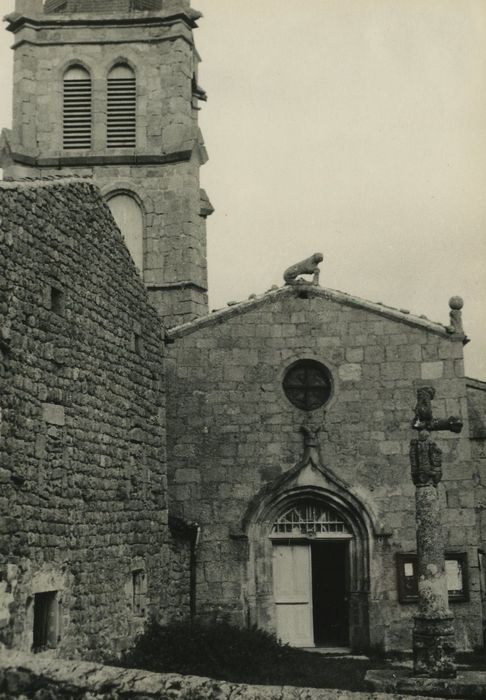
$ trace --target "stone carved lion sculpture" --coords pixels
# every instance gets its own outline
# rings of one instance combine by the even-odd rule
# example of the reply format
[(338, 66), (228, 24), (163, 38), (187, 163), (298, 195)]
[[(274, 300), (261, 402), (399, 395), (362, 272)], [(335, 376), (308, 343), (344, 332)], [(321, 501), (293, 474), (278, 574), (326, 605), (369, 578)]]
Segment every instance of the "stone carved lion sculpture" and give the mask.
[(287, 268), (284, 273), (284, 280), (287, 285), (303, 284), (307, 281), (298, 277), (299, 275), (306, 274), (313, 275), (312, 284), (317, 286), (319, 283), (319, 277), (320, 271), (318, 266), (323, 260), (323, 255), (320, 253), (316, 253), (308, 258)]

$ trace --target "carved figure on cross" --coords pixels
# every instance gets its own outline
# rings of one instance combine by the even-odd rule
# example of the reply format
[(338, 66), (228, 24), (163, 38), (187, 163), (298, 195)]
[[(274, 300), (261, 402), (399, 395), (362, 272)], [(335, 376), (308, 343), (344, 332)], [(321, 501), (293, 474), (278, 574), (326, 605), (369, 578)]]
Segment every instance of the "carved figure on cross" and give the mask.
[(435, 442), (430, 440), (430, 432), (437, 431), (449, 431), (460, 434), (463, 424), (459, 417), (453, 416), (443, 419), (437, 419), (433, 417), (432, 402), (435, 396), (435, 388), (427, 386), (417, 389), (417, 403), (415, 407), (415, 416), (411, 426), (420, 433), (417, 439), (413, 439), (410, 444), (410, 458), (412, 479), (416, 486), (423, 486), (432, 484), (436, 486), (442, 479), (442, 452)]
[(458, 417), (454, 416), (444, 419), (434, 419), (432, 413), (432, 401), (435, 396), (435, 388), (428, 386), (417, 389), (417, 403), (415, 407), (415, 417), (411, 427), (419, 431), (426, 430), (429, 432), (436, 431), (450, 431), (456, 433), (460, 433), (464, 424)]

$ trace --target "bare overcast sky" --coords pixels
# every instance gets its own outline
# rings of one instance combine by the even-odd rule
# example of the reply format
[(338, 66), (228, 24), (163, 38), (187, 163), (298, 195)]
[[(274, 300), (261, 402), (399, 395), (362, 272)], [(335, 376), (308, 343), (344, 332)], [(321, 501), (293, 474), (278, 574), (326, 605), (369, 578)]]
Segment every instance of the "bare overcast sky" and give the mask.
[[(208, 243), (211, 309), (282, 282), (284, 268), (318, 250), (325, 254), (320, 284), (448, 322), (448, 297), (458, 294), (465, 298), (464, 322), (472, 342), (466, 347), (466, 374), (486, 379), (486, 143), (486, 4), (484, 0), (193, 0), (195, 7), (205, 13), (195, 37), (203, 60), (199, 80), (210, 96), (201, 113), (201, 124), (211, 159), (202, 172), (203, 183), (217, 211), (208, 221)], [(0, 123), (10, 123), (11, 61), (8, 50), (12, 37), (5, 32), (0, 45), (2, 96)], [(0, 0), (6, 14), (15, 3)]]

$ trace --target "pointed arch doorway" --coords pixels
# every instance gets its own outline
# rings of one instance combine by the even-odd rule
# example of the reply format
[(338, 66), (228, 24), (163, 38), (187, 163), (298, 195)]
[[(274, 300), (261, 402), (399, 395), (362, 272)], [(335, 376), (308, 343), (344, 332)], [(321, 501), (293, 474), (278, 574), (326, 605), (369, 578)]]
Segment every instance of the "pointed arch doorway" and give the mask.
[(316, 500), (304, 500), (288, 506), (274, 521), (270, 536), (272, 547), (273, 593), (274, 597), (276, 632), (281, 641), (297, 647), (325, 646), (330, 647), (346, 647), (350, 645), (349, 614), (351, 575), (351, 554), (353, 533), (341, 514), (327, 504)]

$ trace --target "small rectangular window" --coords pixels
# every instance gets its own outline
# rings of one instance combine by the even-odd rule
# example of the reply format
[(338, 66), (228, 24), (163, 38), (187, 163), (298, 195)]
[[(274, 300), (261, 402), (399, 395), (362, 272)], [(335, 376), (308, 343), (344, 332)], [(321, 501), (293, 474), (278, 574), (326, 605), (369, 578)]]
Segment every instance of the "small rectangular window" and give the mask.
[(133, 572), (132, 573), (133, 599), (132, 603), (134, 614), (141, 617), (146, 615), (146, 575), (144, 570), (138, 570)]
[(55, 313), (62, 315), (64, 314), (64, 293), (59, 289), (51, 286), (51, 310)]
[(32, 650), (37, 653), (57, 646), (59, 634), (59, 614), (58, 591), (50, 591), (48, 592), (38, 593), (34, 595), (34, 613), (33, 636), (33, 643)]

